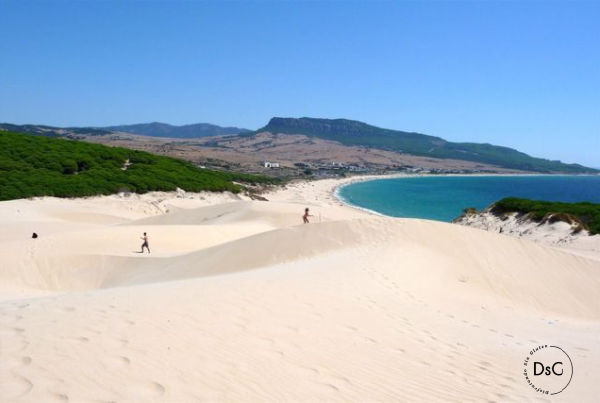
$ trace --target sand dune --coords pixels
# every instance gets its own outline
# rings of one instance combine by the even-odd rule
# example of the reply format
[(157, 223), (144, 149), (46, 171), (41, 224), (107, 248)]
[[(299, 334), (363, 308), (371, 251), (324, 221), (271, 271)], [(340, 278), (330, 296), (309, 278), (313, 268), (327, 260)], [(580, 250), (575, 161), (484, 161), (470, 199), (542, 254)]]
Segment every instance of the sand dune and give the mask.
[[(6, 230), (0, 238), (0, 401), (323, 401), (594, 401), (600, 392), (595, 371), (600, 363), (600, 268), (597, 261), (527, 241), (456, 225), (420, 220), (382, 218), (342, 206), (331, 195), (332, 181), (294, 186), (269, 196), (270, 202), (249, 201), (235, 196), (159, 195), (128, 198), (111, 197), (82, 200), (47, 200), (0, 202), (0, 218)], [(530, 389), (522, 375), (523, 360), (533, 346), (554, 343), (568, 351), (576, 369), (571, 386), (551, 399)], [(143, 230), (150, 234), (152, 254), (136, 254)], [(314, 215), (311, 225), (301, 225), (300, 214), (309, 205)], [(40, 239), (30, 239), (31, 228), (39, 229)]]

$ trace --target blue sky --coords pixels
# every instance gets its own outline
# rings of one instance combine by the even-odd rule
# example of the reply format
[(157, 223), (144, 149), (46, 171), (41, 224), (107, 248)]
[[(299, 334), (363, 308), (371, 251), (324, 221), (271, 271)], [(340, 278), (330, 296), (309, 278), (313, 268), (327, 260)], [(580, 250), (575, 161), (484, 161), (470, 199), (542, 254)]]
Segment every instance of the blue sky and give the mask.
[(0, 122), (60, 125), (105, 125), (158, 121), (179, 124), (203, 122), (252, 128), (262, 127), (273, 116), (351, 118), (388, 128), (417, 131), (456, 141), (488, 142), (513, 147), (537, 156), (600, 167), (600, 2), (355, 2), (333, 1), (328, 2), (72, 1), (0, 1)]

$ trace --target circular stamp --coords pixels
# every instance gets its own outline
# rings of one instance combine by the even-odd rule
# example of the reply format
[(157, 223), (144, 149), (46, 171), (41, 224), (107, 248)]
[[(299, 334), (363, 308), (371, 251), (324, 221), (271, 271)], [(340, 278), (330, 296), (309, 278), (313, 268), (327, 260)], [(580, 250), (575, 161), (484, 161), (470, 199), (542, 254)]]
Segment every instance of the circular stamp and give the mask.
[(546, 345), (540, 345), (531, 350), (525, 359), (523, 373), (525, 379), (529, 386), (537, 392), (546, 395), (554, 395), (560, 393), (565, 390), (570, 383), (573, 376), (573, 364), (568, 354), (560, 346)]

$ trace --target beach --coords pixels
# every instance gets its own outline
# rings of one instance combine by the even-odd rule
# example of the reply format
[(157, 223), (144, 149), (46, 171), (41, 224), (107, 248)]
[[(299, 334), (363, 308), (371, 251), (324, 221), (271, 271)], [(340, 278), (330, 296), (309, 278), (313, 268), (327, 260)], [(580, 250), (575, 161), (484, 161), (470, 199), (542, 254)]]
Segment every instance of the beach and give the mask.
[[(264, 195), (269, 201), (255, 201), (244, 195), (180, 192), (106, 196), (78, 199), (41, 198), (0, 202), (0, 255), (0, 401), (72, 401), (566, 401), (595, 402), (600, 391), (595, 370), (600, 364), (600, 267), (598, 260), (540, 243), (448, 223), (384, 217), (347, 206), (334, 196), (336, 187), (365, 177), (292, 183)], [(538, 345), (558, 345), (568, 353), (574, 368), (572, 382), (559, 394), (551, 396), (534, 391), (523, 377), (523, 362)], [(139, 253), (144, 231), (148, 234), (151, 253)], [(302, 212), (309, 207), (311, 224), (302, 225)]]
[[(338, 199), (356, 208), (361, 208), (374, 214), (401, 217), (410, 217), (451, 222), (536, 242), (600, 261), (600, 234), (590, 235), (589, 231), (561, 220), (538, 220), (516, 213), (505, 216), (494, 215), (489, 210), (494, 203), (507, 197), (518, 197), (527, 199), (563, 202), (600, 202), (600, 194), (593, 189), (600, 189), (600, 176), (524, 175), (461, 175), (457, 174), (441, 175), (416, 175), (396, 174), (392, 175), (344, 178), (334, 192)], [(327, 193), (329, 185), (323, 181), (323, 193)], [(353, 183), (366, 181), (358, 186), (345, 186)], [(465, 217), (465, 209), (472, 213)], [(371, 179), (385, 179), (375, 181)]]

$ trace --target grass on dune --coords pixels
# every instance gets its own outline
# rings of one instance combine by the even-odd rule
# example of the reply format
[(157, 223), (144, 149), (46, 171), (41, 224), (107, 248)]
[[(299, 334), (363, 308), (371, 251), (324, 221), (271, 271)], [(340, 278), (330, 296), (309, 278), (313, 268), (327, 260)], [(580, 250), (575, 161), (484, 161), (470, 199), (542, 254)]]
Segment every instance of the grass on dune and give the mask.
[(571, 203), (533, 200), (510, 197), (501, 200), (495, 203), (492, 208), (493, 213), (504, 214), (514, 212), (523, 214), (527, 214), (537, 221), (556, 220), (579, 224), (582, 229), (587, 229), (591, 235), (600, 234), (600, 204), (596, 203), (585, 202)]

